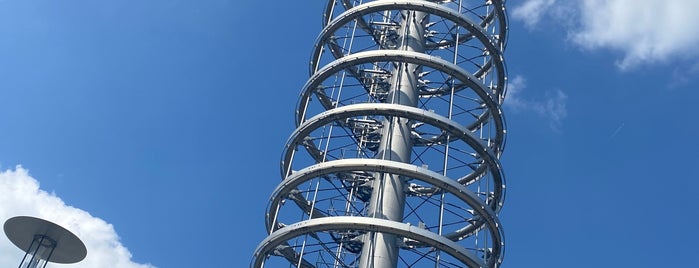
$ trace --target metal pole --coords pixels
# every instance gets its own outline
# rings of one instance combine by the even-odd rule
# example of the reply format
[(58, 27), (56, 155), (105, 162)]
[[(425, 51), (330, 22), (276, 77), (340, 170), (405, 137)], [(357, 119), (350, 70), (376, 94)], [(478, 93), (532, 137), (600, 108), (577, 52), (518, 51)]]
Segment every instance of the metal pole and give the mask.
[[(398, 175), (384, 174), (377, 174), (373, 184), (372, 198), (369, 203), (368, 216), (402, 222), (403, 218), (405, 202), (405, 180)], [(411, 130), (411, 122), (404, 118), (393, 117), (384, 119), (381, 140), (377, 157), (386, 160), (407, 163), (411, 162), (412, 147)], [(379, 267), (396, 267), (398, 260), (398, 237), (390, 234), (378, 233), (368, 233), (365, 238), (360, 260), (360, 267), (364, 268)], [(387, 103), (399, 104), (413, 107), (417, 107), (419, 95), (417, 91), (418, 75), (421, 71), (420, 65), (404, 63), (398, 63), (392, 74), (392, 85), (388, 95)], [(428, 16), (425, 12), (405, 11), (402, 14), (401, 28), (398, 49), (413, 52), (425, 52), (425, 24)]]

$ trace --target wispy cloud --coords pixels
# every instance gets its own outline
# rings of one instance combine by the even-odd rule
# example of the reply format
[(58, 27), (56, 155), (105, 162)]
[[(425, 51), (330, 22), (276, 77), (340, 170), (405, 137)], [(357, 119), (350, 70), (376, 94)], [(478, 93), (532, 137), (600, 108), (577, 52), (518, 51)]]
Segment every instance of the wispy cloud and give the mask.
[(641, 2), (634, 0), (575, 0), (567, 1), (545, 0), (527, 0), (513, 10), (513, 18), (522, 22), (530, 29), (540, 24), (552, 27), (562, 25), (569, 34), (569, 40), (580, 47), (587, 50), (606, 49), (620, 52), (624, 55), (615, 61), (620, 70), (629, 70), (641, 65), (667, 61), (673, 59), (698, 58), (699, 34), (699, 17), (695, 14), (699, 7), (699, 1), (673, 0), (645, 0)]
[(550, 11), (556, 0), (529, 0), (514, 9), (512, 13), (513, 17), (524, 22), (525, 26), (531, 29), (536, 27), (541, 19), (546, 13)]
[[(19, 165), (13, 170), (0, 171), (0, 221), (4, 222), (9, 218), (20, 215), (37, 217), (54, 222), (64, 227), (77, 235), (86, 245), (89, 254), (84, 260), (70, 266), (76, 268), (99, 267), (132, 268), (147, 268), (155, 266), (147, 264), (139, 264), (132, 261), (130, 251), (120, 243), (119, 238), (112, 225), (99, 218), (92, 216), (87, 212), (65, 204), (60, 198), (39, 188), (39, 183), (29, 175), (28, 171)], [(17, 267), (24, 253), (6, 239), (0, 239), (0, 263), (0, 267)]]
[(685, 68), (679, 67), (681, 68), (676, 68), (672, 71), (671, 76), (671, 80), (667, 87), (673, 88), (685, 86), (693, 82), (699, 75), (699, 61), (698, 61)]
[(553, 131), (560, 131), (563, 121), (567, 116), (567, 110), (566, 105), (568, 96), (564, 92), (559, 89), (546, 92), (543, 98), (539, 99), (535, 98), (526, 98), (521, 95), (527, 86), (525, 77), (518, 75), (508, 82), (508, 90), (504, 105), (512, 109), (516, 112), (530, 112), (534, 113), (540, 117), (545, 118)]

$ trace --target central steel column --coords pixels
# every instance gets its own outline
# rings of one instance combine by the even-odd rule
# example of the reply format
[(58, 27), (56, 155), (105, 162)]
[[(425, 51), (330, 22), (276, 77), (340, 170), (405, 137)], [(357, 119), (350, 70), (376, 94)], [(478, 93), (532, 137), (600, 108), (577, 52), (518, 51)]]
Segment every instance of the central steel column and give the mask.
[[(368, 216), (400, 222), (403, 220), (405, 201), (405, 180), (399, 176), (379, 173), (375, 177), (371, 199), (368, 208)], [(384, 120), (380, 145), (377, 158), (399, 162), (407, 163), (411, 161), (412, 148), (411, 131), (411, 122), (403, 118), (394, 117)], [(388, 268), (397, 266), (399, 253), (398, 238), (394, 235), (372, 232), (366, 234), (361, 254), (359, 267), (366, 268)], [(418, 85), (418, 75), (421, 71), (420, 66), (413, 64), (399, 63), (392, 73), (392, 83), (387, 99), (388, 103), (399, 104), (413, 107), (417, 107), (419, 95), (417, 91)], [(399, 34), (399, 39), (397, 49), (416, 52), (424, 52), (425, 44), (425, 26), (428, 16), (425, 12), (403, 11)]]

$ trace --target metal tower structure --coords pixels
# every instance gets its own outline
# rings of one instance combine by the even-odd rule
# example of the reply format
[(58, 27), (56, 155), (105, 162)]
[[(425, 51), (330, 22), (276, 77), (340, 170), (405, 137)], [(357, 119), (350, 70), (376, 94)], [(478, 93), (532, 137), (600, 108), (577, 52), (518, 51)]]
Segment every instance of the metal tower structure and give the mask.
[(281, 160), (281, 182), (272, 194), (266, 214), (266, 225), (269, 235), (256, 249), (250, 267), (356, 267), (360, 268), (417, 267), (499, 267), (503, 260), (504, 236), (497, 215), (503, 205), (505, 185), (503, 171), (499, 159), (504, 148), (506, 128), (501, 106), (505, 96), (506, 70), (503, 54), (507, 37), (507, 19), (503, 0), (380, 0), (372, 1), (330, 0), (324, 12), (323, 28), (313, 49), (310, 64), (310, 77), (301, 92), (296, 113), (296, 129), (286, 143)]

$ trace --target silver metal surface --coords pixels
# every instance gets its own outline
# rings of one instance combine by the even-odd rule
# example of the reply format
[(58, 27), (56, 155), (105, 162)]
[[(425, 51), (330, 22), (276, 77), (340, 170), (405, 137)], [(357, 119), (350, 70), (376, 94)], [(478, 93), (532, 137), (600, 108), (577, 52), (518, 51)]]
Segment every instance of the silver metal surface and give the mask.
[(272, 194), (266, 215), (266, 224), (269, 235), (256, 249), (251, 267), (498, 267), (504, 258), (504, 235), (497, 214), (503, 206), (505, 194), (505, 178), (499, 159), (505, 147), (506, 126), (501, 107), (506, 91), (506, 70), (503, 52), (507, 38), (507, 21), (503, 0), (464, 0), (448, 1), (386, 0), (368, 1), (330, 0), (323, 13), (323, 25), (310, 59), (310, 77), (302, 89), (296, 111), (296, 128), (286, 143), (280, 166), (282, 181)]
[[(360, 170), (368, 172), (382, 172), (412, 178), (428, 185), (439, 185), (439, 191), (432, 188), (433, 193), (447, 193), (453, 195), (469, 207), (473, 208), (477, 214), (483, 216), (483, 221), (475, 222), (465, 222), (463, 226), (456, 226), (452, 232), (441, 235), (452, 240), (459, 240), (471, 234), (475, 230), (480, 229), (483, 224), (487, 224), (493, 238), (494, 244), (493, 254), (497, 256), (502, 251), (503, 241), (503, 235), (499, 226), (500, 225), (495, 212), (473, 193), (464, 186), (449, 178), (424, 168), (408, 164), (391, 161), (375, 159), (344, 159), (314, 165), (294, 173), (278, 186), (273, 193), (268, 210), (271, 214), (267, 214), (267, 229), (271, 230), (273, 221), (276, 217), (276, 211), (283, 201), (283, 197), (288, 196), (301, 185), (319, 177), (324, 177), (329, 175), (349, 172)], [(326, 217), (326, 213), (315, 211), (315, 217)], [(311, 214), (310, 207), (306, 207), (305, 213)]]
[(290, 238), (317, 232), (336, 230), (349, 230), (385, 233), (405, 238), (417, 240), (431, 247), (451, 255), (463, 263), (470, 267), (486, 267), (482, 260), (455, 242), (416, 226), (383, 219), (361, 217), (357, 217), (337, 216), (339, 217), (327, 218), (313, 219), (291, 225), (279, 230), (266, 238), (260, 245), (256, 251), (252, 266), (257, 267), (261, 267), (265, 261), (265, 256), (258, 253), (271, 251), (277, 247), (279, 241), (284, 241)]

